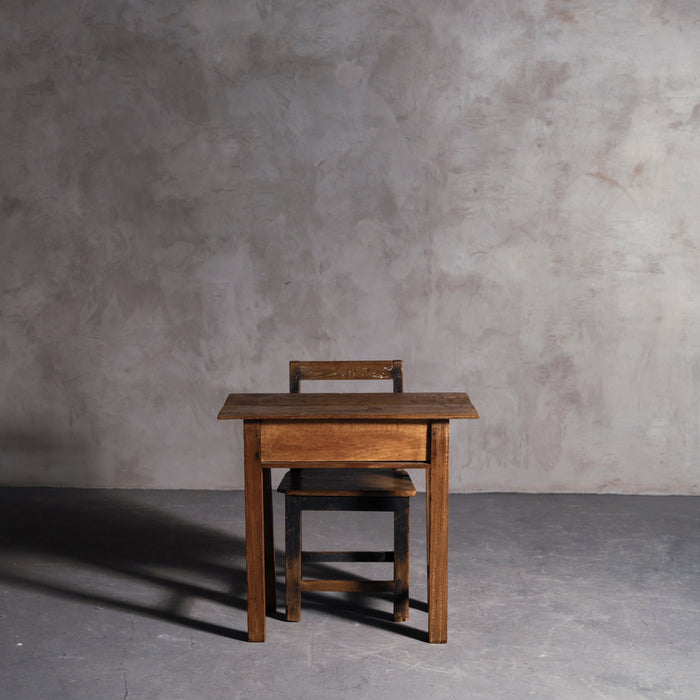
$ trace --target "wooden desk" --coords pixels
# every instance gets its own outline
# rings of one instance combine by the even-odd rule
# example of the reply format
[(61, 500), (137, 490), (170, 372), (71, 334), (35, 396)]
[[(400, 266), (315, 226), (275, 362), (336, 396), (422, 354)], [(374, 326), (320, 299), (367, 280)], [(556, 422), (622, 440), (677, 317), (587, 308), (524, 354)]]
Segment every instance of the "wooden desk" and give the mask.
[(230, 394), (218, 415), (218, 419), (242, 419), (244, 423), (245, 501), (248, 610), (248, 636), (250, 642), (264, 642), (266, 632), (265, 615), (275, 610), (275, 572), (270, 468), (302, 467), (425, 468), (426, 479), (429, 640), (433, 644), (447, 642), (449, 419), (478, 419), (478, 414), (466, 393), (395, 393), (285, 394)]

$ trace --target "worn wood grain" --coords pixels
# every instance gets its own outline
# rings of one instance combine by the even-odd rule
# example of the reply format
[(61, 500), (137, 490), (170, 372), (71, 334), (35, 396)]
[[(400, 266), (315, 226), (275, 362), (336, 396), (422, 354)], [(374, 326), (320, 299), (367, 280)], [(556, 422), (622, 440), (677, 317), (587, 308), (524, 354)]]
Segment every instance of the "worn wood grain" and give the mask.
[(429, 643), (447, 643), (448, 579), (448, 532), (449, 510), (449, 476), (448, 472), (449, 454), (449, 424), (446, 420), (432, 422), (431, 439), (431, 452), (429, 473), (430, 485), (426, 495), (428, 506), (428, 591), (429, 613)]
[(248, 636), (249, 642), (264, 642), (266, 634), (266, 608), (265, 599), (266, 595), (265, 564), (266, 545), (265, 534), (265, 512), (264, 479), (260, 461), (260, 423), (256, 421), (244, 421), (244, 428), (245, 517), (246, 529), (246, 545)]
[(336, 460), (322, 461), (310, 461), (266, 461), (262, 463), (263, 467), (267, 469), (275, 468), (288, 469), (347, 469), (357, 467), (368, 470), (392, 468), (390, 469), (426, 469), (429, 465), (429, 461), (376, 461), (348, 460), (340, 461)]
[[(266, 558), (272, 550), (271, 540), (266, 540), (265, 531), (272, 526), (264, 522), (268, 517), (267, 493), (269, 489), (268, 467), (283, 466), (287, 467), (312, 466), (375, 469), (389, 466), (422, 467), (426, 469), (427, 494), (429, 641), (434, 644), (447, 642), (447, 595), (449, 418), (478, 418), (478, 414), (466, 393), (395, 393), (391, 394), (231, 394), (219, 415), (219, 419), (244, 419), (244, 435), (246, 506), (246, 547), (248, 571), (248, 626), (250, 641), (265, 641), (266, 597), (271, 600), (266, 572)], [(430, 426), (426, 435), (427, 447), (423, 456), (423, 437), (415, 443), (420, 447), (422, 461), (398, 461), (394, 451), (388, 463), (352, 449), (350, 458), (336, 455), (331, 461), (309, 461), (307, 449), (292, 459), (262, 461), (263, 425), (287, 424), (290, 428), (284, 436), (293, 440), (291, 427), (303, 425), (304, 421), (326, 427), (330, 423), (338, 423), (341, 433), (350, 424), (374, 424), (385, 429), (396, 423), (410, 425), (409, 432), (419, 425)], [(288, 592), (287, 601), (290, 620), (294, 618), (299, 590)], [(396, 569), (398, 584), (392, 583), (394, 591), (402, 591), (400, 582), (405, 576), (407, 585), (408, 571)], [(395, 619), (403, 619), (405, 605), (395, 603)], [(366, 433), (371, 442), (385, 443), (383, 436)], [(347, 582), (338, 581), (329, 584), (339, 590), (347, 590)], [(291, 579), (298, 579), (299, 573), (287, 571)], [(404, 559), (402, 546), (396, 550), (400, 559)], [(308, 582), (311, 587), (328, 584)], [(366, 590), (362, 581), (356, 590)], [(285, 454), (275, 448), (271, 454)], [(368, 585), (389, 585), (390, 581)], [(338, 455), (334, 447), (331, 454)]]
[(389, 361), (290, 361), (290, 392), (295, 393), (300, 391), (300, 380), (389, 380), (393, 382), (395, 392), (401, 392), (403, 388), (403, 363), (400, 359)]
[(465, 392), (443, 392), (437, 393), (406, 392), (402, 393), (258, 393), (230, 394), (218, 415), (219, 420), (240, 419), (264, 420), (279, 419), (296, 421), (308, 419), (329, 420), (356, 419), (379, 420), (475, 419), (480, 416)]
[(269, 421), (263, 423), (261, 437), (262, 462), (303, 460), (308, 462), (319, 461), (392, 461), (423, 462), (427, 461), (428, 437), (428, 422), (399, 422), (345, 421), (339, 422), (297, 421), (293, 423), (286, 421)]
[(350, 592), (363, 592), (368, 593), (393, 592), (395, 587), (393, 580), (373, 580), (351, 579), (334, 580), (326, 579), (319, 580), (313, 579), (304, 579), (300, 581), (300, 591)]
[(373, 470), (362, 468), (338, 469), (301, 469), (294, 469), (287, 473), (277, 490), (288, 495), (307, 496), (349, 497), (354, 496), (390, 496), (411, 497), (416, 495), (416, 489), (408, 473), (402, 470), (389, 469)]

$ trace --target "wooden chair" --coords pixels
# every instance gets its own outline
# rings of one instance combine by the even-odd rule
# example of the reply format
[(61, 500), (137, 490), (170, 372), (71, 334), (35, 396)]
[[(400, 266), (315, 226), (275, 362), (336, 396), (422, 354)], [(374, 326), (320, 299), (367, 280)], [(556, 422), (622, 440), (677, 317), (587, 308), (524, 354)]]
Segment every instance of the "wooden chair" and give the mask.
[[(278, 488), (285, 496), (286, 549), (285, 558), (286, 598), (286, 616), (288, 621), (299, 621), (301, 616), (301, 591), (392, 592), (394, 604), (394, 621), (406, 621), (409, 614), (409, 500), (417, 492), (408, 474), (400, 469), (334, 468), (294, 468), (286, 473)], [(348, 552), (315, 552), (302, 550), (301, 520), (303, 510), (389, 511), (394, 513), (394, 551)], [(291, 361), (290, 366), (290, 393), (298, 393), (300, 380), (392, 380), (394, 393), (403, 391), (403, 366), (401, 361), (384, 361), (305, 362)], [(328, 580), (307, 580), (302, 577), (302, 562), (394, 562), (393, 580), (380, 581), (360, 579)]]

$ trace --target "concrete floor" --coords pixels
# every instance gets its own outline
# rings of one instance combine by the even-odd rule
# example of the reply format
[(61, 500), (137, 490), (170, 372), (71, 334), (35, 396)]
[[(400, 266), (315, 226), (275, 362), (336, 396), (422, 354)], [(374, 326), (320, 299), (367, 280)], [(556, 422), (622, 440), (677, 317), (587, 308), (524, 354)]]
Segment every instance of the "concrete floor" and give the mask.
[[(420, 494), (412, 503), (412, 611), (408, 623), (392, 623), (388, 600), (316, 594), (304, 600), (301, 623), (286, 623), (281, 614), (269, 620), (266, 644), (246, 643), (243, 497), (241, 492), (0, 489), (0, 697), (15, 700), (84, 699), (373, 698), (686, 698), (700, 698), (700, 498), (485, 494), (451, 496), (449, 642), (445, 645), (427, 645), (424, 504)], [(318, 530), (314, 547), (335, 540), (357, 545), (369, 535), (372, 547), (391, 537), (386, 514), (367, 515), (318, 513), (320, 520), (305, 519), (306, 533)], [(276, 493), (277, 532), (282, 532), (282, 502)]]

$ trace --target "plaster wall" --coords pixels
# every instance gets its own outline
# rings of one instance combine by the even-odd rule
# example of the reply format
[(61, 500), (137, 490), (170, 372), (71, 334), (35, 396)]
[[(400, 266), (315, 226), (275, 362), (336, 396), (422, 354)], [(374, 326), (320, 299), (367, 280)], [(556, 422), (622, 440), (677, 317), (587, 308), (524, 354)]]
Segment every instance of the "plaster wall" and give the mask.
[(377, 0), (48, 2), (5, 1), (0, 6), (0, 222), (0, 484), (26, 485), (203, 488), (242, 488), (242, 429), (214, 419), (228, 391), (285, 391), (288, 359), (402, 358), (409, 390), (467, 390), (483, 418), (452, 424), (451, 486), (454, 491), (484, 490), (700, 493), (700, 9), (694, 0), (505, 0), (473, 1)]

